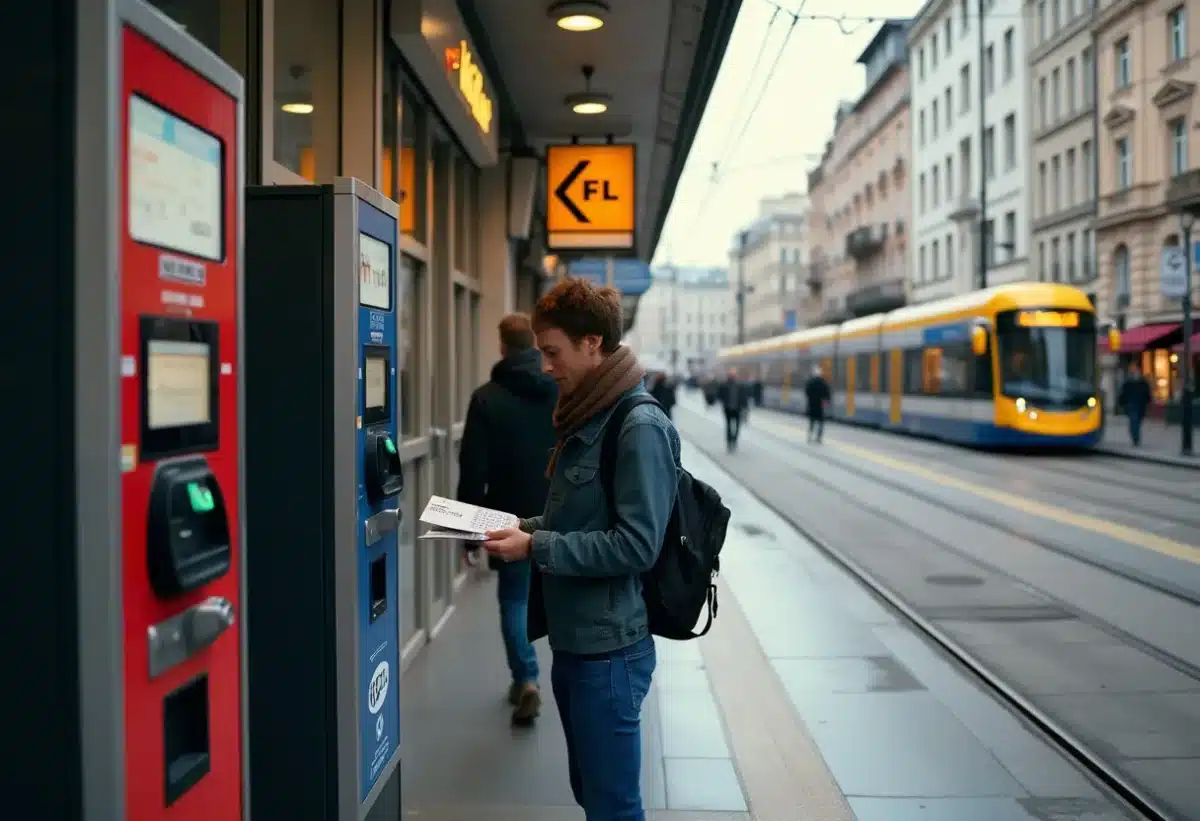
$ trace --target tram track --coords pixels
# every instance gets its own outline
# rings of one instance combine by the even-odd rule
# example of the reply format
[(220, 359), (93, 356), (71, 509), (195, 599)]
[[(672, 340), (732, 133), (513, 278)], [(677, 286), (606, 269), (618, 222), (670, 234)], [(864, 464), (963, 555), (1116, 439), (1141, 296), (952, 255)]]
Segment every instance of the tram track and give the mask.
[[(1117, 797), (1150, 821), (1183, 821), (1144, 788), (1113, 765), (1056, 718), (1006, 681), (1005, 677), (980, 660), (947, 631), (892, 589), (890, 585), (826, 536), (745, 482), (745, 477), (737, 477), (748, 492), (787, 521), (822, 552), (837, 563), (914, 628), (975, 677), (996, 698), (1043, 733), (1060, 752), (1088, 772)], [(937, 536), (870, 503), (818, 475), (790, 463), (786, 467), (872, 515), (915, 534), (937, 548), (1022, 587), (1033, 588), (1042, 597), (1084, 623), (1164, 663), (1200, 683), (1200, 668), (1085, 612), (1004, 569), (993, 566)], [(911, 489), (881, 480), (877, 475), (851, 470), (842, 462), (817, 456), (820, 460), (907, 493)], [(795, 451), (813, 455), (787, 439), (758, 428), (759, 432)], [(722, 449), (692, 440), (692, 444), (721, 463)], [(941, 504), (953, 514), (976, 520), (975, 516)], [(1108, 566), (1099, 568), (1113, 572)]]
[[(854, 426), (845, 427), (870, 434), (870, 438), (886, 443), (888, 449), (922, 460), (927, 460), (938, 455), (932, 449), (936, 447), (946, 448), (962, 460), (952, 463), (955, 468), (968, 471), (976, 471), (991, 478), (1010, 481), (1014, 478), (1010, 471), (1032, 465), (1039, 471), (1050, 473), (1093, 485), (1098, 484), (1095, 477), (1059, 464), (1048, 464), (1041, 460), (1058, 457), (1037, 454), (1021, 455), (1024, 465), (1013, 457), (1002, 454), (974, 452), (964, 447), (935, 440), (895, 441), (909, 437)], [(1095, 506), (1114, 508), (1140, 517), (1169, 521), (1183, 528), (1191, 528), (1200, 533), (1200, 515), (1188, 517), (1175, 512), (1167, 512), (1136, 504), (1124, 499), (1116, 499), (1081, 489), (1076, 486), (1049, 485), (1041, 481), (1039, 489)], [(1155, 486), (1128, 481), (1129, 473), (1120, 475), (1126, 489), (1177, 502), (1193, 510), (1200, 511), (1200, 497)], [(782, 420), (799, 418), (784, 411), (771, 411)], [(1173, 468), (1179, 471), (1195, 472), (1189, 468)], [(1082, 457), (1090, 462), (1097, 457), (1086, 455)]]

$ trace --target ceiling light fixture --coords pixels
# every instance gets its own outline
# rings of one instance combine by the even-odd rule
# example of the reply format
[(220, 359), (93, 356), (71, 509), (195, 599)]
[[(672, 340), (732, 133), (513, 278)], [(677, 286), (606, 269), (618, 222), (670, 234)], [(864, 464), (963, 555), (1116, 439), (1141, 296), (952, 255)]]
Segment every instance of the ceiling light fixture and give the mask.
[(607, 94), (591, 91), (591, 79), (595, 66), (585, 65), (581, 68), (585, 79), (585, 91), (568, 95), (565, 101), (575, 113), (583, 115), (592, 115), (601, 114), (607, 111), (612, 98)]
[(291, 103), (286, 103), (281, 106), (281, 110), (288, 114), (307, 115), (312, 114), (314, 107), (311, 103), (293, 102)]
[(600, 0), (560, 0), (550, 5), (549, 14), (556, 19), (556, 23), (559, 28), (572, 32), (587, 32), (597, 30), (605, 24), (605, 18), (609, 11), (608, 5)]

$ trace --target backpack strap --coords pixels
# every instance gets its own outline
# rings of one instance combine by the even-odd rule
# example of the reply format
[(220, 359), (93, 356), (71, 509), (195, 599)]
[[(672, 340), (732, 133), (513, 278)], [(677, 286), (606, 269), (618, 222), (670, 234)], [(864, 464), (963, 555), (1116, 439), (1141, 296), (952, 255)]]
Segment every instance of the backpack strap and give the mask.
[(651, 395), (639, 394), (621, 399), (614, 408), (606, 424), (601, 447), (600, 466), (601, 484), (607, 501), (609, 522), (612, 526), (616, 521), (615, 498), (615, 472), (618, 442), (622, 427), (627, 416), (635, 408), (642, 405), (660, 405)]

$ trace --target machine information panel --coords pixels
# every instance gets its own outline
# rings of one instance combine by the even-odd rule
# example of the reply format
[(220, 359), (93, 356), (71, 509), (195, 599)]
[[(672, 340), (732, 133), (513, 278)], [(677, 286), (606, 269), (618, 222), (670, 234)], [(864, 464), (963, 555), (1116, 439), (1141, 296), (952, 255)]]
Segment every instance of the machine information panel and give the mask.
[(216, 261), (223, 260), (222, 146), (220, 140), (135, 94), (129, 101), (129, 231), (135, 241)]
[(385, 243), (365, 233), (360, 233), (359, 238), (360, 260), (360, 280), (359, 289), (361, 305), (391, 311), (390, 247)]
[(147, 347), (147, 425), (151, 430), (210, 423), (210, 346), (197, 342), (180, 342), (164, 340), (149, 340)]

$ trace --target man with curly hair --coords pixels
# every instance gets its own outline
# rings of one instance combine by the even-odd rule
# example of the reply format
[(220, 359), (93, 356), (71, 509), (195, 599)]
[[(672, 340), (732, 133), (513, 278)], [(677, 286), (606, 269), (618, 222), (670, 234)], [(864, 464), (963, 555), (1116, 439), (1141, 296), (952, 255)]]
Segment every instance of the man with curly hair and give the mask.
[(611, 489), (601, 481), (600, 459), (606, 428), (617, 404), (628, 397), (646, 394), (643, 369), (631, 349), (620, 344), (622, 325), (619, 293), (576, 279), (566, 279), (540, 298), (532, 318), (545, 370), (560, 386), (554, 418), (558, 439), (549, 459), (550, 492), (543, 515), (520, 521), (520, 527), (489, 533), (485, 546), (490, 555), (509, 562), (532, 557), (529, 639), (548, 635), (553, 655), (552, 688), (566, 737), (571, 787), (588, 820), (645, 819), (640, 790), (641, 758), (640, 714), (657, 661), (641, 587), (641, 575), (653, 567), (663, 543), (675, 501), (681, 466), (679, 434), (658, 404), (641, 404), (627, 411), (617, 434)]

